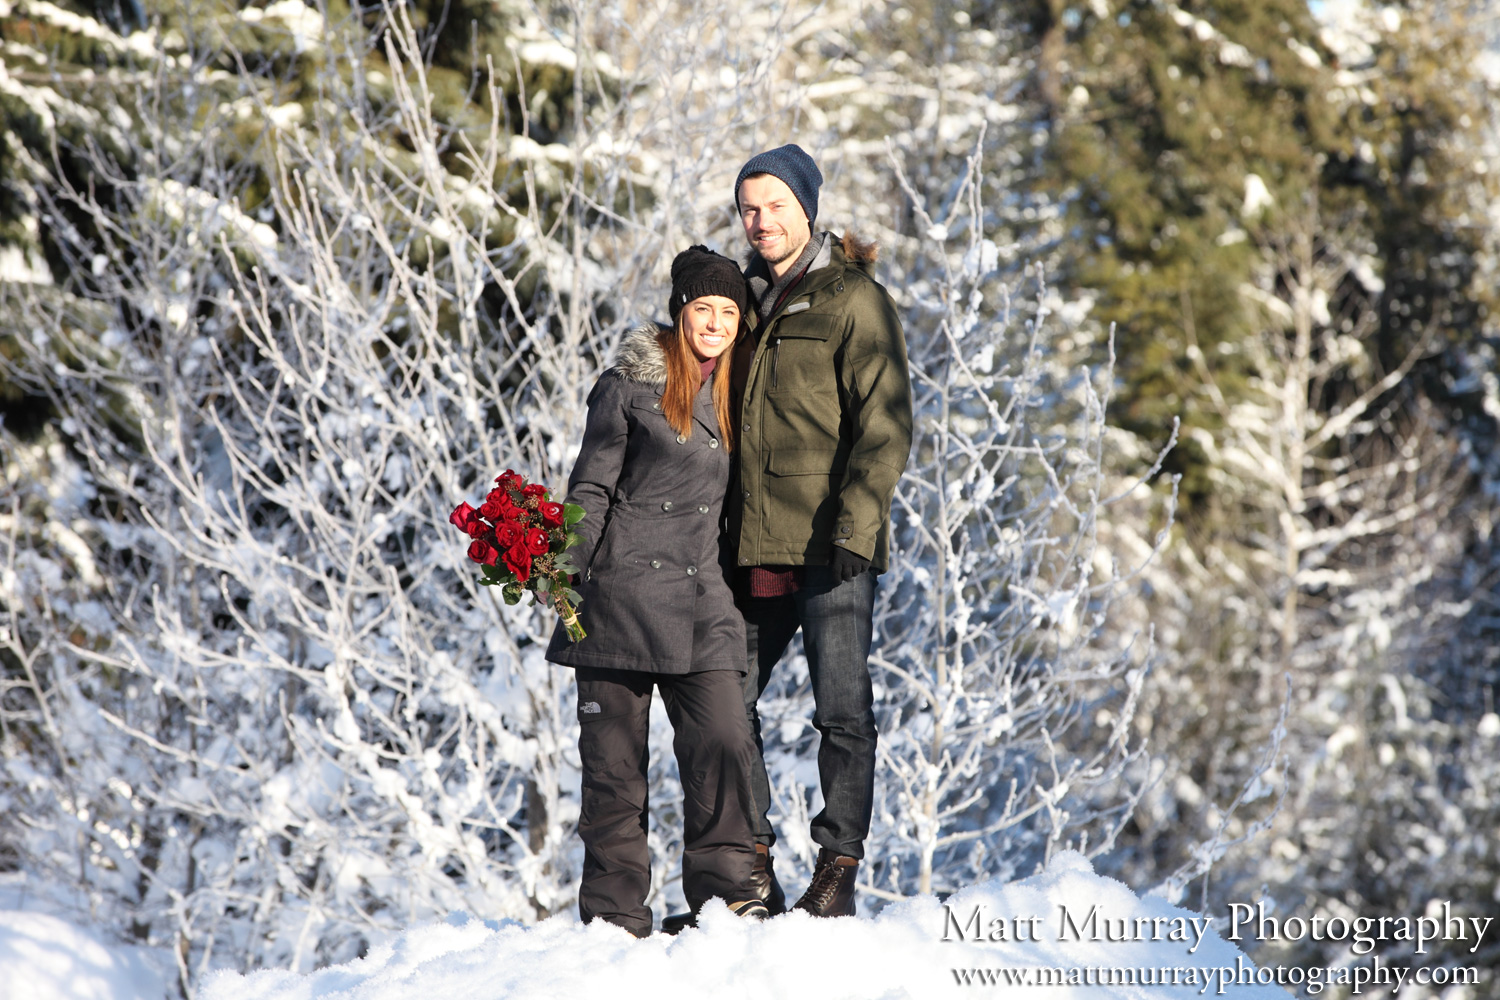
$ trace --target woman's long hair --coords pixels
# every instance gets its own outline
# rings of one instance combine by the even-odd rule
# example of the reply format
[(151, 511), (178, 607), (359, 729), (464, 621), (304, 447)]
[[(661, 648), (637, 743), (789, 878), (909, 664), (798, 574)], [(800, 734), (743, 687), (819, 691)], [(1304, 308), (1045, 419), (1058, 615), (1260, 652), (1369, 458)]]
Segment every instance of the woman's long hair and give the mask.
[[(700, 365), (690, 346), (684, 318), (687, 312), (685, 308), (679, 313), (673, 328), (661, 328), (656, 336), (666, 358), (667, 377), (661, 401), (663, 413), (671, 427), (686, 438), (692, 436), (694, 402), (702, 384)], [(727, 451), (732, 451), (736, 440), (731, 401), (731, 375), (734, 343), (746, 333), (745, 320), (742, 314), (735, 338), (716, 359), (712, 390), (713, 406), (720, 431), (720, 438)]]

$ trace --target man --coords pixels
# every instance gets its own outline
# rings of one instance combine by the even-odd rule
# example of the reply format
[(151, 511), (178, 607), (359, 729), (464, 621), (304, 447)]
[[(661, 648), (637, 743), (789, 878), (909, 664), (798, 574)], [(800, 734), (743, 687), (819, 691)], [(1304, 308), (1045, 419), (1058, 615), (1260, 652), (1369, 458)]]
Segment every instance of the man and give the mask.
[[(746, 272), (756, 319), (753, 336), (737, 342), (734, 363), (738, 405), (737, 481), (730, 491), (730, 533), (737, 543), (737, 597), (747, 620), (746, 710), (762, 751), (757, 703), (785, 649), (801, 627), (815, 701), (813, 723), (820, 736), (818, 765), (825, 806), (811, 822), (812, 837), (820, 849), (814, 876), (795, 907), (822, 916), (853, 915), (855, 881), (872, 815), (876, 738), (868, 664), (876, 575), (888, 567), (891, 500), (911, 447), (911, 395), (903, 331), (890, 294), (870, 276), (875, 249), (850, 237), (814, 231), (822, 175), (812, 158), (797, 145), (786, 145), (751, 157), (735, 180), (735, 203), (753, 254)], [(772, 869), (769, 783), (762, 759), (752, 773), (757, 841), (755, 885), (772, 914), (785, 910), (785, 898)]]

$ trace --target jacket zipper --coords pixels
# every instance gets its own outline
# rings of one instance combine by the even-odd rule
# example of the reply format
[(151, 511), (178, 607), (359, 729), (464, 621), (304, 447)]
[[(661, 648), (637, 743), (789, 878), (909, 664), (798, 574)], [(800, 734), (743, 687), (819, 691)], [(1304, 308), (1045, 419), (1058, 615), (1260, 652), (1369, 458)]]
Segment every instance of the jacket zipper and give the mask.
[(773, 342), (773, 351), (771, 381), (771, 389), (777, 389), (778, 379), (779, 348), (782, 338), (776, 337)]

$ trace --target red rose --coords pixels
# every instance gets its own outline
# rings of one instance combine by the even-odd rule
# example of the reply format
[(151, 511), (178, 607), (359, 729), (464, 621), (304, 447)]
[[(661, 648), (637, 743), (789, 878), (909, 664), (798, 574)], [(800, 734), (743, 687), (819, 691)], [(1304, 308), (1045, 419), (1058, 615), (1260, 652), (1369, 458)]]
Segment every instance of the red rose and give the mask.
[(515, 524), (510, 522), (502, 522), (496, 526), (495, 530), (497, 543), (503, 548), (508, 549), (523, 541), (523, 530)]
[(468, 550), (469, 558), (474, 561), (483, 565), (494, 566), (500, 553), (488, 542), (481, 540), (474, 540)]
[(539, 512), (544, 523), (552, 527), (562, 527), (565, 519), (565, 513), (562, 505), (554, 502), (547, 501), (539, 504)]
[(547, 532), (540, 528), (532, 528), (525, 533), (526, 548), (532, 556), (539, 556), (548, 552), (550, 548), (550, 540)]
[(493, 515), (486, 515), (492, 521), (509, 514), (517, 509), (516, 505), (510, 494), (506, 489), (498, 487), (488, 494), (484, 504), (481, 508), (481, 512), (487, 509), (493, 511)]
[(532, 484), (524, 487), (521, 492), (525, 498), (540, 498), (545, 496), (548, 492), (547, 488), (539, 484)]
[(478, 510), (479, 515), (492, 522), (500, 521), (506, 509), (502, 507), (498, 501), (491, 497), (484, 502)]
[(471, 518), (465, 529), (471, 538), (478, 539), (485, 538), (491, 529), (490, 525), (476, 515)]
[(501, 488), (507, 488), (519, 490), (525, 485), (525, 479), (508, 468), (504, 473), (497, 477), (495, 481)]
[(476, 513), (474, 508), (465, 501), (454, 509), (450, 516), (450, 523), (459, 528), (467, 531), (470, 523)]
[(523, 583), (528, 580), (531, 568), (531, 557), (524, 544), (517, 544), (506, 550), (503, 557), (506, 565), (515, 575), (518, 581)]

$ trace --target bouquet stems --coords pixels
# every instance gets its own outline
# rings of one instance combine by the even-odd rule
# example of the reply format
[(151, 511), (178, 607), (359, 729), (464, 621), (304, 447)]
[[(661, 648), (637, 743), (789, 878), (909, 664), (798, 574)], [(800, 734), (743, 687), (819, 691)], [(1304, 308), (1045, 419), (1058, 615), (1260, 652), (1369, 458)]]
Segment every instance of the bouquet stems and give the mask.
[(586, 634), (579, 620), (575, 609), (567, 597), (560, 595), (554, 596), (555, 608), (571, 640), (578, 641), (584, 638)]

